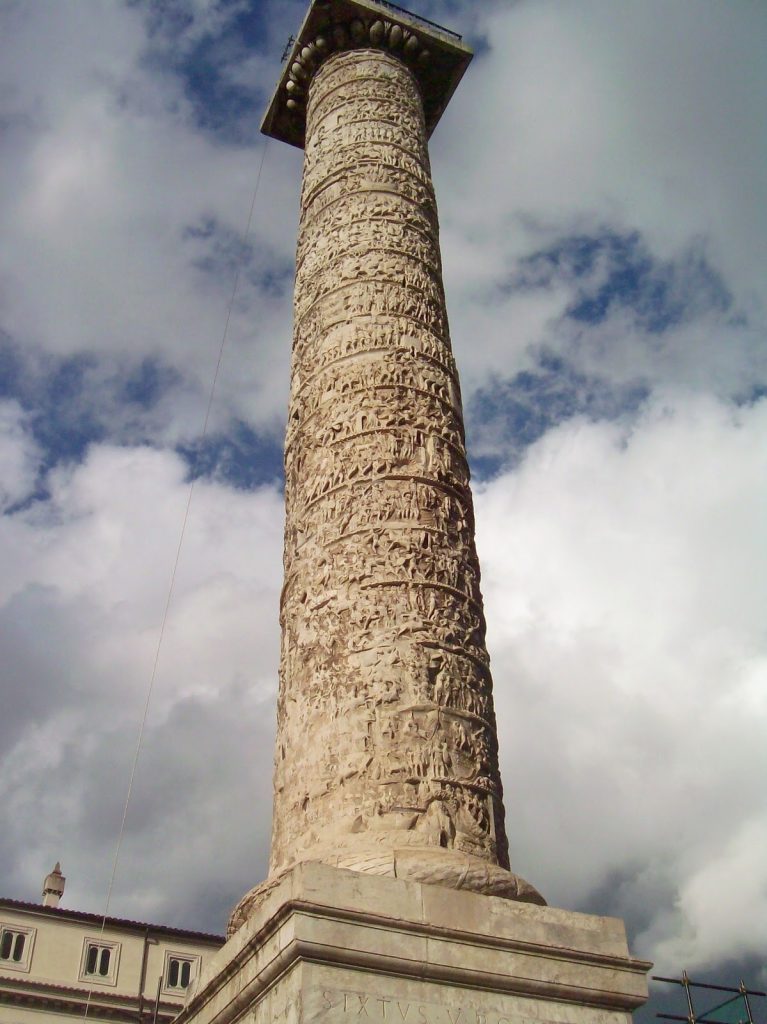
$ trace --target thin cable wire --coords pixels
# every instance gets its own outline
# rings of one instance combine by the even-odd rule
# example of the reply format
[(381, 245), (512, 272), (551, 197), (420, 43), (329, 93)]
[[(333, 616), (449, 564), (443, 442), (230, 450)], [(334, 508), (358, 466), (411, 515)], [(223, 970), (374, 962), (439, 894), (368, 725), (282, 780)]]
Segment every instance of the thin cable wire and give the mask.
[[(134, 783), (143, 742), (147, 719), (158, 670), (160, 656), (175, 587), (176, 578), (196, 483), (195, 477), (190, 484), (180, 531), (151, 672), (138, 734), (112, 867), (99, 935), (103, 936), (108, 915)], [(229, 329), (232, 311), (240, 280), (242, 264), (241, 260), (237, 267), (220, 344), (201, 434), (201, 440), (206, 437)], [(269, 139), (265, 138), (246, 225), (242, 240), (244, 245), (249, 237), (256, 200), (259, 189)], [(85, 1021), (88, 1015), (93, 991), (92, 986), (88, 993), (85, 1009), (81, 1019)]]

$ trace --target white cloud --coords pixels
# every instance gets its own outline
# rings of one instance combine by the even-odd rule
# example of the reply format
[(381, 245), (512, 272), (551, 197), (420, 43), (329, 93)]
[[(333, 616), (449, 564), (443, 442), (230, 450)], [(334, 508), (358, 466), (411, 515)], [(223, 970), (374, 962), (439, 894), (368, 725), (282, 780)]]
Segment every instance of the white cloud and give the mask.
[(33, 441), (25, 427), (26, 416), (17, 401), (0, 401), (0, 513), (17, 502), (25, 498), (33, 489), (39, 467), (41, 453), (37, 444)]
[[(760, 53), (767, 23), (764, 5), (749, 2), (733, 8), (718, 4), (644, 2), (618, 5), (600, 0), (576, 5), (546, 0), (513, 4), (484, 4), (467, 12), (491, 48), (475, 58), (434, 137), (433, 160), (442, 220), (446, 278), (456, 352), (471, 369), (471, 380), (524, 367), (526, 314), (514, 298), (499, 306), (495, 319), (486, 307), (491, 286), (507, 279), (517, 259), (563, 235), (639, 231), (656, 259), (678, 259), (693, 247), (705, 252), (734, 294), (737, 310), (747, 316), (751, 326), (715, 324), (671, 335), (672, 359), (711, 383), (724, 360), (718, 349), (734, 339), (737, 352), (729, 354), (729, 376), (739, 366), (745, 373), (764, 342), (766, 304), (763, 240), (767, 233), (764, 204), (756, 198), (767, 193), (767, 152), (761, 114), (767, 95), (767, 69)], [(646, 371), (645, 347), (640, 337), (633, 366), (629, 346), (621, 347), (622, 370)], [(558, 340), (550, 332), (544, 339), (569, 353), (570, 332)], [(663, 380), (663, 358), (654, 364), (653, 380)], [(570, 297), (565, 292), (558, 312), (563, 312)], [(665, 350), (665, 339), (656, 338), (656, 349)], [(609, 351), (604, 373), (613, 370)], [(500, 324), (510, 337), (503, 345)]]
[[(12, 42), (1, 75), (12, 83), (13, 129), (5, 146), (0, 186), (0, 219), (5, 239), (0, 261), (2, 327), (18, 341), (61, 356), (85, 351), (106, 360), (157, 357), (181, 371), (198, 408), (213, 373), (234, 277), (233, 266), (224, 266), (220, 280), (197, 269), (203, 243), (186, 236), (186, 229), (207, 222), (219, 225), (235, 240), (243, 237), (263, 144), (246, 146), (227, 143), (200, 131), (178, 78), (142, 65), (147, 45), (140, 7), (102, 6), (72, 10), (57, 4), (41, 4), (7, 14)], [(278, 211), (295, 209), (301, 160), (274, 145), (269, 152), (250, 238), (254, 256), (242, 277), (230, 328), (228, 360), (238, 368), (221, 376), (219, 410), (229, 408), (259, 424), (271, 425), (282, 412), (286, 394), (290, 304), (257, 283), (262, 273), (274, 273), (276, 260), (290, 268), (295, 233)], [(170, 414), (169, 438), (197, 434), (200, 420), (188, 410), (188, 397), (182, 389)], [(277, 62), (261, 70), (262, 77), (273, 74)], [(206, 19), (199, 32), (211, 29)]]
[[(760, 930), (742, 926), (764, 898), (758, 858), (759, 838), (766, 827), (761, 780), (767, 770), (763, 580), (767, 561), (761, 526), (767, 517), (767, 401), (739, 409), (697, 395), (670, 394), (649, 404), (633, 428), (577, 421), (549, 432), (516, 468), (477, 490), (477, 513), (513, 862), (554, 903), (579, 909), (607, 899), (635, 925), (637, 950), (669, 968), (707, 966), (719, 957), (759, 952)], [(52, 856), (70, 863), (70, 905), (101, 909), (175, 546), (188, 492), (181, 460), (161, 451), (95, 446), (84, 464), (54, 473), (50, 499), (1, 520), (3, 660), (7, 691), (1, 795), (11, 823), (1, 843), (14, 893), (34, 891)], [(281, 496), (272, 489), (240, 494), (215, 483), (197, 483), (139, 769), (112, 910), (136, 915), (222, 928), (222, 910), (265, 871), (270, 815), (271, 738), (276, 677)]]
[[(455, 346), (463, 365), (466, 397), (495, 374), (509, 376), (529, 366), (531, 348), (542, 342), (616, 379), (648, 375), (652, 382), (696, 374), (704, 384), (747, 377), (763, 346), (765, 313), (761, 242), (767, 231), (760, 197), (767, 189), (761, 123), (767, 80), (759, 46), (765, 19), (760, 4), (740, 4), (737, 15), (711, 3), (702, 17), (694, 2), (570, 5), (541, 0), (535, 3), (469, 5), (431, 4), (430, 15), (487, 37), (491, 49), (476, 57), (434, 137), (433, 158), (443, 223), (443, 246)], [(4, 114), (10, 127), (0, 163), (0, 213), (5, 247), (0, 257), (0, 322), (17, 341), (61, 355), (85, 351), (118, 368), (143, 356), (161, 358), (181, 374), (168, 401), (145, 418), (152, 437), (171, 443), (199, 432), (198, 410), (212, 376), (234, 272), (231, 260), (214, 276), (194, 264), (212, 253), (210, 240), (185, 236), (187, 227), (209, 222), (235, 240), (244, 229), (262, 143), (237, 144), (202, 131), (178, 74), (170, 66), (236, 18), (244, 6), (199, 3), (170, 18), (165, 35), (149, 41), (141, 5), (72, 9), (41, 2), (33, 7), (13, 6), (5, 13)], [(740, 318), (695, 324), (649, 340), (618, 310), (593, 338), (575, 337), (559, 320), (573, 296), (572, 283), (531, 295), (493, 293), (523, 255), (570, 232), (639, 231), (655, 258), (683, 258), (692, 245), (706, 254), (734, 293)], [(241, 281), (214, 416), (221, 426), (231, 412), (264, 429), (275, 430), (285, 411), (290, 315), (289, 278), (297, 220), (300, 155), (286, 146), (269, 146), (254, 220), (252, 261)], [(267, 51), (219, 47), (221, 80), (270, 93), (283, 40), (300, 16), (302, 5), (281, 3), (261, 12), (260, 21), (269, 34)], [(103, 417), (117, 433), (124, 417), (108, 402)], [(267, 281), (277, 268), (288, 272), (281, 295)]]
[[(552, 432), (530, 449), (521, 467), (481, 488), (477, 498), (480, 553), (502, 741), (512, 852), (518, 867), (555, 902), (577, 907), (614, 876), (630, 891), (642, 892), (652, 919), (638, 941), (639, 950), (675, 967), (709, 965), (716, 954), (760, 951), (761, 930), (746, 928), (741, 908), (767, 899), (757, 870), (733, 879), (732, 902), (724, 878), (747, 860), (750, 841), (767, 826), (762, 788), (767, 766), (764, 737), (767, 732), (767, 648), (764, 638), (767, 498), (767, 401), (735, 412), (713, 400), (676, 394), (652, 402), (633, 429), (575, 421)], [(663, 917), (663, 891), (675, 893), (675, 914)], [(657, 875), (655, 889), (645, 893), (649, 870)], [(734, 946), (730, 940), (737, 926), (743, 934)]]
[[(763, 132), (759, 131), (767, 74), (759, 54), (766, 18), (761, 4), (743, 3), (736, 14), (718, 4), (646, 2), (617, 6), (604, 0), (574, 6), (554, 0), (484, 5), (477, 18), (479, 31), (485, 34), (491, 50), (476, 59), (450, 106), (451, 127), (436, 138), (447, 159), (440, 173), (464, 201), (449, 203), (449, 219), (463, 224), (481, 244), (486, 235), (494, 242), (509, 230), (508, 214), (538, 218), (543, 224), (595, 214), (642, 227), (667, 254), (685, 245), (691, 237), (710, 234), (736, 281), (748, 272), (751, 284), (763, 293), (763, 281), (757, 271), (764, 229), (764, 213), (753, 208), (754, 195), (763, 192), (767, 165)], [(506, 250), (525, 238), (506, 237)], [(487, 152), (489, 159), (477, 160), (476, 153)]]
[[(764, 385), (765, 81), (763, 5), (638, 2), (445, 3), (429, 4), (429, 17), (486, 35), (491, 49), (477, 56), (434, 138), (432, 153), (441, 213), (448, 299), (464, 393), (531, 367), (541, 344), (616, 385), (642, 380), (652, 392), (641, 416), (612, 425), (573, 420), (547, 432), (519, 466), (481, 489), (476, 501), (515, 866), (557, 903), (625, 909), (639, 935), (636, 948), (678, 969), (756, 950), (762, 933), (751, 925), (764, 902), (763, 873), (753, 853), (764, 840), (764, 642), (765, 402), (736, 407), (725, 400)], [(87, 393), (110, 438), (134, 445), (92, 444), (84, 463), (61, 466), (47, 478), (51, 496), (0, 520), (0, 640), (4, 677), (2, 800), (10, 826), (0, 836), (8, 895), (32, 895), (57, 856), (68, 871), (68, 905), (100, 909), (187, 492), (184, 463), (166, 451), (135, 446), (137, 436), (161, 446), (198, 437), (260, 156), (260, 143), (202, 130), (175, 63), (245, 7), (197, 0), (150, 42), (141, 5), (39, 3), (3, 6), (0, 165), (0, 326), (45, 377), (47, 355), (88, 357)], [(248, 494), (201, 481), (196, 490), (112, 909), (193, 926), (222, 927), (222, 909), (264, 872), (270, 810), (271, 734), (276, 676), (281, 496), (270, 487)], [(232, 414), (275, 434), (286, 404), (290, 319), (289, 273), (297, 222), (300, 155), (271, 143), (255, 212), (251, 258), (241, 280), (211, 426), (224, 427)], [(538, 290), (503, 290), (521, 258), (577, 233), (636, 235), (655, 263), (700, 254), (735, 298), (732, 311), (697, 309), (693, 277), (680, 279), (686, 319), (654, 335), (620, 304), (597, 326), (562, 320), (580, 285), (565, 273)], [(223, 83), (271, 92), (284, 39), (299, 24), (303, 2), (255, 4), (268, 42), (250, 54), (223, 42), (215, 57)], [(29, 496), (45, 454), (29, 432), (41, 407), (0, 404), (0, 472), (4, 508)], [(157, 358), (178, 375), (162, 401), (147, 412), (125, 405), (112, 384), (144, 357)]]
[[(2, 841), (14, 894), (37, 889), (39, 871), (52, 856), (69, 864), (73, 905), (100, 910), (120, 816), (189, 489), (181, 459), (163, 452), (94, 447), (84, 464), (59, 471), (52, 480), (51, 499), (0, 520), (0, 557), (5, 567), (1, 608), (5, 700), (2, 730), (2, 801), (8, 812)], [(270, 816), (271, 742), (276, 676), (281, 496), (272, 488), (241, 494), (217, 484), (197, 481), (164, 640), (127, 833), (116, 907), (133, 891), (131, 914), (184, 916), (193, 924), (210, 881), (202, 864), (219, 863), (218, 899), (235, 898), (264, 860)], [(168, 879), (191, 894), (181, 907)], [(224, 832), (230, 837), (226, 856), (213, 850)], [(140, 853), (148, 842), (156, 853), (148, 862)]]
[[(639, 939), (653, 952), (659, 963), (675, 965), (683, 962), (709, 969), (720, 961), (724, 950), (729, 958), (762, 955), (767, 939), (767, 865), (763, 854), (767, 843), (767, 815), (744, 821), (730, 832), (725, 830), (712, 836), (706, 858), (691, 868), (689, 876), (680, 883), (678, 896), (671, 914), (653, 923), (647, 934)], [(760, 687), (763, 695), (767, 681), (767, 666), (763, 666)]]

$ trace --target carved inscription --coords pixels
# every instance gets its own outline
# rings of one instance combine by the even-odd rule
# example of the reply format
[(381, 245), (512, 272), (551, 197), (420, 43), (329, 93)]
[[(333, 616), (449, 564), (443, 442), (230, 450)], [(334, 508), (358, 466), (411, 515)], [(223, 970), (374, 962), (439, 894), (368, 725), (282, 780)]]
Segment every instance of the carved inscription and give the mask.
[[(438, 847), (508, 867), (491, 686), (458, 380), (451, 352), (441, 275), (437, 214), (430, 174), (421, 96), (412, 71), (384, 50), (357, 49), (330, 55), (312, 76), (306, 107), (306, 142), (296, 280), (290, 411), (285, 454), (286, 485), (285, 578), (281, 605), (282, 645), (271, 872), (320, 853)], [(332, 1004), (350, 1015), (437, 1024), (443, 1019), (410, 1003), (399, 1018), (396, 1001), (357, 1004), (349, 993), (334, 993)], [(506, 1024), (465, 1016), (443, 1024)]]
[(379, 1022), (389, 1022), (393, 1024), (551, 1024), (539, 1018), (530, 1018), (520, 1014), (506, 1015), (495, 1010), (481, 1009), (473, 1005), (454, 1002), (450, 1005), (431, 1001), (417, 1001), (412, 998), (369, 991), (359, 991), (339, 989), (323, 989), (318, 995), (320, 999), (312, 998), (312, 1003), (317, 1001), (321, 1018)]

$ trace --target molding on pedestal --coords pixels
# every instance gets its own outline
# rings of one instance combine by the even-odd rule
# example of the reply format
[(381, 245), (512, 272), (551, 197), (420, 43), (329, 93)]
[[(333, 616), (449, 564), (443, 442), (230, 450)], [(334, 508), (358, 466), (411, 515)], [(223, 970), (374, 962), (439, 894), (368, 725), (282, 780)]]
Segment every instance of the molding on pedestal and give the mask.
[[(293, 1020), (305, 1020), (301, 1009), (312, 993), (324, 991), (327, 1003), (331, 992), (370, 991), (370, 985), (404, 986), (405, 998), (426, 1004), (434, 994), (454, 1006), (471, 999), (547, 1003), (546, 1020), (560, 1020), (556, 1008), (567, 1004), (626, 1015), (647, 1000), (646, 974), (652, 964), (629, 956), (622, 921), (511, 902), (504, 899), (336, 869), (320, 863), (304, 863), (287, 873), (265, 897), (261, 906), (219, 953), (199, 981), (175, 1024), (231, 1024), (256, 1009), (270, 991), (290, 978), (300, 994)], [(321, 969), (321, 981), (313, 981), (310, 968)], [(349, 989), (349, 971), (357, 987)]]
[[(363, 849), (351, 849), (345, 854), (330, 850), (315, 850), (314, 856), (302, 858), (301, 863), (324, 863), (340, 869), (374, 874), (378, 877), (389, 877), (407, 881), (439, 886), (538, 905), (546, 905), (546, 901), (534, 886), (514, 873), (493, 863), (452, 850), (416, 847), (387, 850), (376, 848), (367, 851)], [(255, 913), (269, 892), (277, 885), (286, 872), (282, 872), (250, 890), (236, 905), (230, 916), (227, 931), (228, 939)], [(371, 853), (375, 854), (375, 870), (370, 867)], [(295, 870), (295, 864), (286, 870)]]

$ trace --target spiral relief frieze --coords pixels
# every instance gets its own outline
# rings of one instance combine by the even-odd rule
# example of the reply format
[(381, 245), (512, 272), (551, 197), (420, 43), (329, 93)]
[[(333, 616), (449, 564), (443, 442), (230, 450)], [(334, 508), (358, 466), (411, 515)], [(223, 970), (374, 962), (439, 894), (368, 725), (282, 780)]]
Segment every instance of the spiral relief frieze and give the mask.
[(287, 63), (264, 120), (266, 134), (305, 150), (295, 284), (290, 400), (285, 446), (285, 506), (284, 581), (280, 602), (281, 648), (270, 878), (245, 896), (230, 919), (230, 933), (243, 923), (280, 874), (305, 860), (539, 903), (544, 902), (534, 888), (510, 872), (490, 674), (458, 376), (451, 350), (442, 278), (438, 218), (426, 142), (472, 54), (456, 35), (391, 5), (365, 0), (317, 0), (286, 53)]
[(296, 278), (294, 340), (286, 465), (285, 580), (281, 604), (282, 646), (272, 864), (273, 873), (302, 858), (320, 856), (354, 865), (394, 850), (442, 851), (508, 866), (491, 689), (458, 381), (450, 348), (441, 274), (437, 212), (431, 180), (420, 90), (414, 73), (382, 45), (306, 55), (304, 73), (295, 72), (292, 100), (306, 104), (306, 143)]

